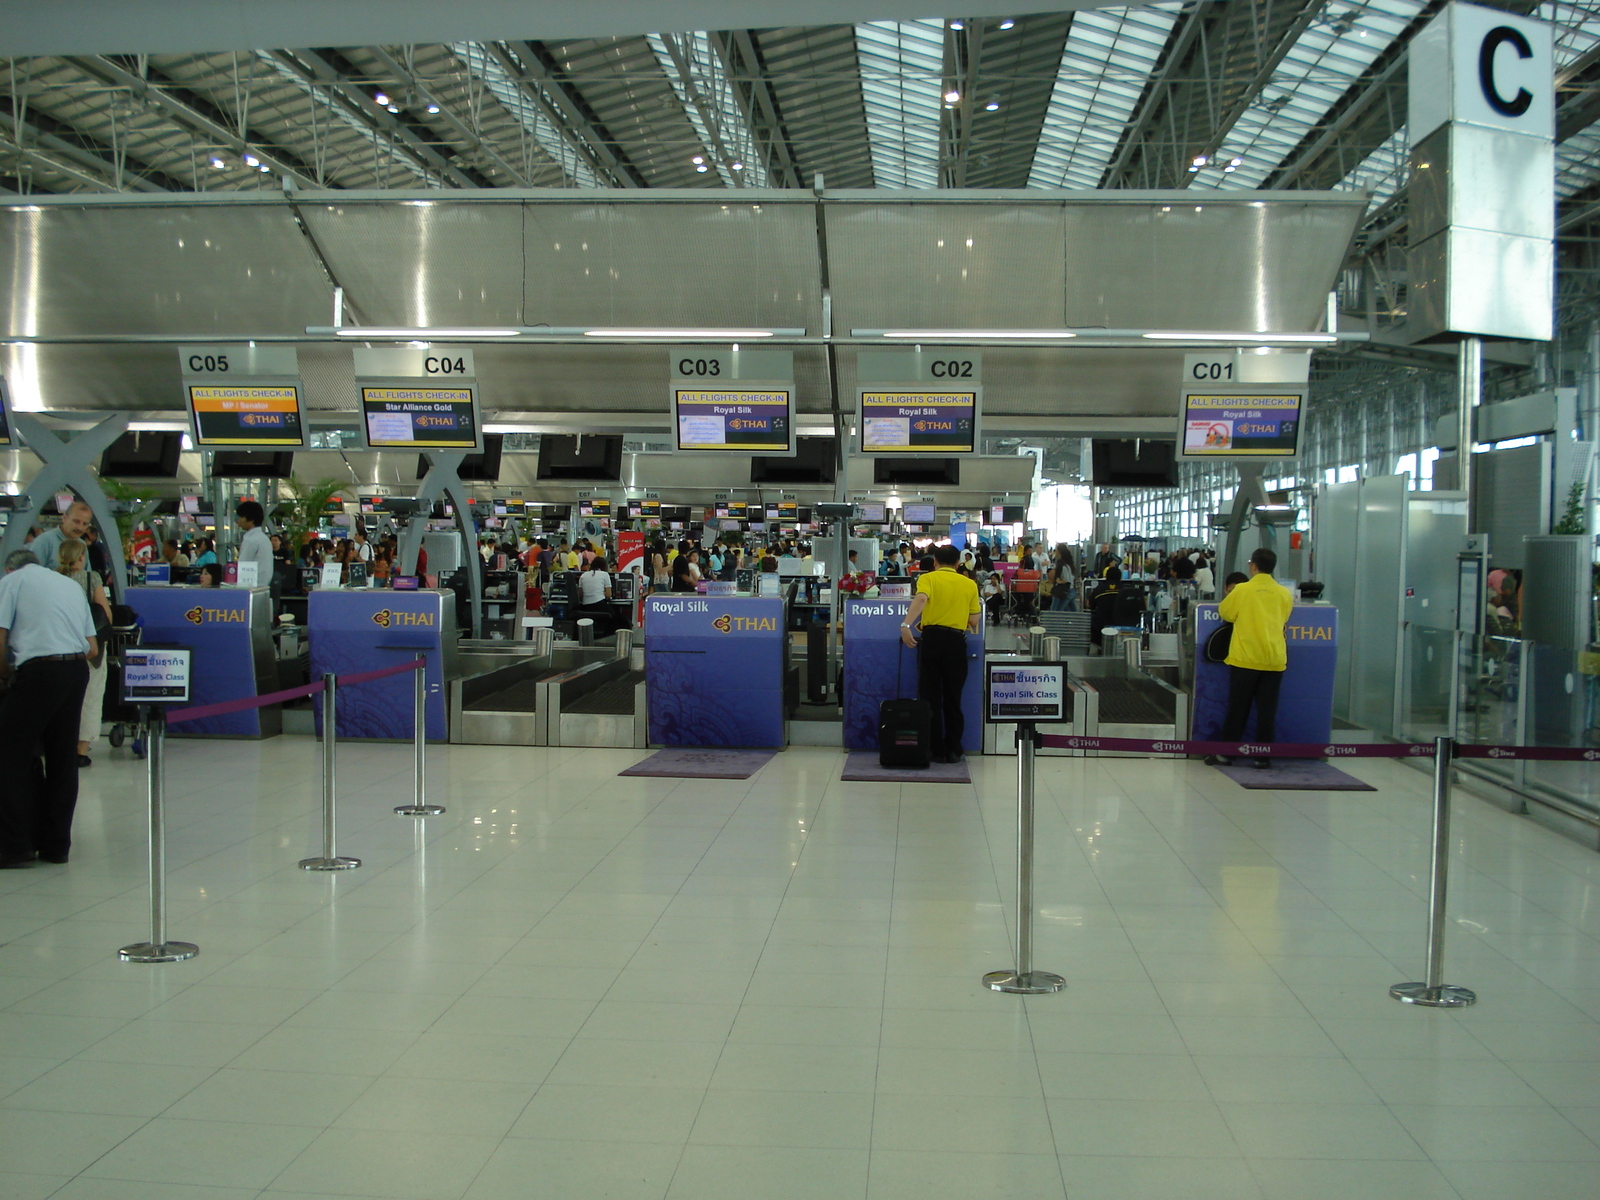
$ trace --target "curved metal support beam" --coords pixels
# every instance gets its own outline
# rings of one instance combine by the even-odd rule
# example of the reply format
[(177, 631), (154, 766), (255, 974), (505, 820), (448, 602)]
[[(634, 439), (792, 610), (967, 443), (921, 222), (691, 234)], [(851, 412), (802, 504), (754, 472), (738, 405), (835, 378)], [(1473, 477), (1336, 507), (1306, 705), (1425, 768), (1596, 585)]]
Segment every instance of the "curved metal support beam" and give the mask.
[(429, 468), (416, 493), (419, 510), (408, 522), (399, 546), (401, 574), (415, 576), (419, 553), (426, 530), (428, 513), (436, 501), (447, 498), (455, 507), (458, 530), (465, 544), (470, 606), (470, 634), (475, 639), (480, 636), (482, 613), (482, 574), (476, 525), (472, 518), (469, 495), (459, 476), (459, 470), (466, 457), (465, 451), (423, 452)]

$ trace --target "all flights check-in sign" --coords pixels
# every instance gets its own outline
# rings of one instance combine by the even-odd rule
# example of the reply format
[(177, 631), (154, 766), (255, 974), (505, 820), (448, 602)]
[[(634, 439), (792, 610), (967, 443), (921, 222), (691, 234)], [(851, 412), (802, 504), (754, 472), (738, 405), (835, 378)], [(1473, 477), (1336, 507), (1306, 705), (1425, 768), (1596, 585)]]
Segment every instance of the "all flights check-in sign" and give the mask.
[(671, 398), (676, 450), (681, 453), (743, 453), (774, 457), (789, 456), (795, 453), (793, 358), (792, 351), (742, 350), (737, 347), (679, 347), (670, 351)]
[(1286, 459), (1298, 456), (1302, 412), (1306, 389), (1292, 385), (1264, 385), (1250, 388), (1189, 387), (1183, 388), (1178, 443), (1181, 457), (1196, 459), (1261, 458)]
[(861, 352), (857, 358), (858, 386), (856, 390), (859, 452), (868, 455), (904, 456), (972, 454), (978, 449), (981, 399), (981, 356), (979, 351), (941, 347)]
[(365, 441), (369, 449), (442, 450), (482, 451), (482, 433), (479, 421), (474, 359), (471, 350), (443, 347), (355, 350), (355, 372), (360, 390)]
[(203, 449), (270, 450), (298, 449), (308, 445), (296, 351), (293, 347), (245, 344), (188, 345), (178, 348), (187, 404), (191, 416), (194, 444)]

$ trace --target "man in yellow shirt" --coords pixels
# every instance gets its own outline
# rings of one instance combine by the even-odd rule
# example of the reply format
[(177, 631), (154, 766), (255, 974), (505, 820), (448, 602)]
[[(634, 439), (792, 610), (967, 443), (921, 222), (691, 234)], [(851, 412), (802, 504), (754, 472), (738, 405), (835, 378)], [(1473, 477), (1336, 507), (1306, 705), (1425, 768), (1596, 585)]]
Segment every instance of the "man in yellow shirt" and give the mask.
[(911, 628), (920, 621), (922, 630), (918, 659), (920, 699), (928, 702), (932, 710), (931, 758), (937, 762), (957, 763), (963, 758), (964, 717), (960, 703), (968, 671), (965, 632), (982, 630), (982, 607), (974, 580), (957, 572), (961, 552), (953, 545), (941, 545), (933, 551), (937, 569), (919, 574), (916, 591), (900, 630), (904, 645), (918, 649), (919, 643)]
[[(1228, 707), (1219, 739), (1228, 743), (1241, 741), (1253, 704), (1256, 714), (1255, 741), (1269, 743), (1275, 740), (1275, 727), (1280, 685), (1287, 662), (1285, 628), (1292, 614), (1293, 595), (1272, 577), (1277, 555), (1269, 549), (1258, 549), (1250, 556), (1250, 579), (1233, 587), (1219, 605), (1219, 615), (1234, 626), (1226, 662), (1230, 675)], [(1232, 760), (1215, 754), (1204, 760), (1211, 765), (1226, 765)], [(1255, 757), (1253, 764), (1258, 769), (1270, 768), (1269, 758)]]

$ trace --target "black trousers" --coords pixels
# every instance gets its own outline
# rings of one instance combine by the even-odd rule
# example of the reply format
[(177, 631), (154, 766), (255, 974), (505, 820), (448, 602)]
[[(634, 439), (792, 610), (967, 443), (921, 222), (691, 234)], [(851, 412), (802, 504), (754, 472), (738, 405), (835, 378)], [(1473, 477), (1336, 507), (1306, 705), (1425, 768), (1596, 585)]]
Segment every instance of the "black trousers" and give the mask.
[(77, 743), (80, 711), (90, 675), (86, 660), (33, 660), (24, 663), (17, 671), (12, 686), (0, 704), (0, 859), (26, 857), (35, 852), (53, 857), (65, 856), (70, 846), (72, 821), (78, 793)]
[(932, 711), (931, 753), (937, 758), (961, 751), (964, 726), (961, 699), (968, 672), (965, 631), (946, 626), (923, 626), (919, 647), (919, 698), (929, 703)]
[(1255, 741), (1272, 743), (1276, 736), (1276, 717), (1283, 672), (1255, 670), (1230, 665), (1228, 706), (1219, 741), (1241, 741), (1253, 704), (1256, 714)]

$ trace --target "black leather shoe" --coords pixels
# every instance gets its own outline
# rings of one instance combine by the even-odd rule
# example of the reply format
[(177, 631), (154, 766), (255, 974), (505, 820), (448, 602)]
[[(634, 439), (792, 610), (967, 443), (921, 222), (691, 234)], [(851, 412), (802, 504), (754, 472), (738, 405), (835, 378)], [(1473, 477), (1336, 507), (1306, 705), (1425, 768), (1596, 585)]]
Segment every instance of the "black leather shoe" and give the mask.
[(1261, 770), (1270, 770), (1272, 765), (1270, 759), (1264, 758), (1256, 758), (1251, 764), (1254, 769)]
[(69, 860), (69, 854), (65, 852), (59, 855), (50, 855), (40, 852), (37, 857), (39, 861), (57, 865), (66, 864)]
[(1214, 755), (1208, 755), (1202, 760), (1205, 765), (1216, 767), (1221, 766), (1232, 766), (1232, 759), (1225, 755)]
[(949, 764), (959, 764), (964, 760), (965, 756), (964, 751), (959, 749), (946, 756), (945, 761)]
[(78, 767), (81, 769), (91, 767), (94, 761), (87, 755), (80, 754), (78, 757)]
[(30, 867), (34, 864), (34, 856), (30, 856), (4, 859), (0, 859), (0, 870), (9, 869), (18, 869)]

